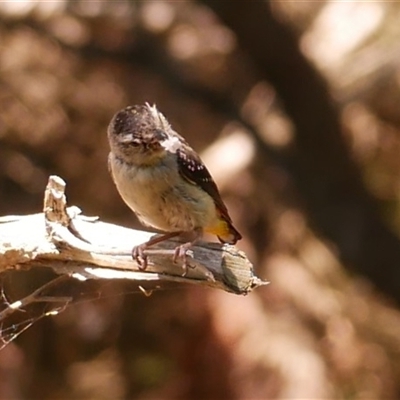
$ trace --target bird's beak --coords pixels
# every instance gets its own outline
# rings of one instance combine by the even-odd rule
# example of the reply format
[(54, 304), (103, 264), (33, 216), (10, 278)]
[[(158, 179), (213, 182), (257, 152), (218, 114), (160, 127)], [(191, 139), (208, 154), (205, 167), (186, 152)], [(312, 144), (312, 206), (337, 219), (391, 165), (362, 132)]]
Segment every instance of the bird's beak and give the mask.
[(155, 136), (154, 134), (156, 140), (162, 143), (163, 142), (168, 139), (168, 135), (162, 130), (161, 129), (157, 129), (155, 132)]

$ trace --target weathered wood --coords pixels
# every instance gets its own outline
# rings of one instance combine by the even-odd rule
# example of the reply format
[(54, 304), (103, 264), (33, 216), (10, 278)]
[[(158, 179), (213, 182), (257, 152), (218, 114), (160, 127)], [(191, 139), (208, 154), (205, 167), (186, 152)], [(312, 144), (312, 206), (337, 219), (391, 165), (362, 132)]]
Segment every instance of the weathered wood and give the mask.
[(266, 284), (254, 275), (252, 266), (245, 254), (233, 246), (214, 243), (200, 242), (192, 248), (188, 261), (189, 267), (186, 275), (182, 277), (183, 271), (182, 266), (172, 261), (174, 249), (179, 242), (175, 240), (165, 241), (146, 251), (150, 262), (146, 271), (140, 271), (136, 262), (132, 259), (131, 248), (146, 241), (155, 233), (130, 229), (103, 222), (98, 219), (83, 216), (77, 207), (66, 207), (65, 184), (61, 178), (51, 175), (45, 192), (44, 213), (24, 216), (12, 216), (0, 217), (0, 273), (8, 269), (29, 268), (36, 266), (51, 267), (57, 274), (66, 275), (79, 279), (128, 279), (138, 281), (170, 281), (186, 283), (194, 283), (222, 289), (237, 294), (247, 294), (256, 287)]

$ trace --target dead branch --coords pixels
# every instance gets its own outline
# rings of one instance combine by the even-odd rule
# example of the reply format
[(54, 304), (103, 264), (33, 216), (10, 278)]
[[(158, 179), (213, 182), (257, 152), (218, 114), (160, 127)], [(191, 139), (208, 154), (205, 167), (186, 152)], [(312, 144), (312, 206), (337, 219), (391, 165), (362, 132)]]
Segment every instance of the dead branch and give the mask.
[[(65, 182), (57, 176), (50, 176), (45, 193), (43, 213), (24, 216), (10, 216), (0, 217), (0, 273), (10, 269), (28, 269), (35, 266), (50, 267), (58, 274), (82, 280), (91, 279), (127, 279), (140, 282), (147, 281), (169, 281), (185, 283), (193, 283), (221, 289), (237, 294), (248, 294), (253, 288), (266, 284), (254, 275), (252, 266), (245, 254), (233, 246), (202, 242), (193, 247), (189, 263), (190, 267), (186, 275), (182, 276), (183, 268), (171, 260), (177, 243), (176, 239), (162, 242), (146, 252), (149, 259), (149, 265), (147, 271), (140, 271), (137, 264), (131, 257), (131, 248), (148, 240), (154, 233), (130, 229), (103, 222), (96, 218), (83, 216), (77, 207), (67, 207), (65, 192)], [(35, 292), (32, 299), (44, 299)]]
[(55, 286), (59, 283), (69, 277), (66, 275), (62, 275), (48, 282), (32, 293), (20, 300), (10, 303), (7, 300), (4, 293), (2, 293), (3, 300), (6, 308), (0, 311), (0, 321), (3, 321), (17, 310), (23, 310), (27, 306), (31, 304), (36, 302), (57, 303), (65, 303), (65, 306), (72, 301), (72, 297), (50, 296), (45, 296), (44, 292), (51, 287)]

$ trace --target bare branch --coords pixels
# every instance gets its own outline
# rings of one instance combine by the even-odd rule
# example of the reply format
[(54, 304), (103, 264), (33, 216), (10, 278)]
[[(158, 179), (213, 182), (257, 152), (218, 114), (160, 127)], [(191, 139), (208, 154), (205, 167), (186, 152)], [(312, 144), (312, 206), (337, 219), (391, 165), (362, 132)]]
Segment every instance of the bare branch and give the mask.
[[(67, 297), (43, 296), (41, 295), (43, 292), (51, 287), (56, 285), (62, 281), (64, 281), (68, 278), (67, 274), (59, 277), (48, 282), (35, 291), (29, 295), (20, 300), (10, 303), (6, 300), (5, 302), (7, 306), (5, 309), (0, 312), (0, 321), (3, 321), (17, 310), (23, 310), (23, 308), (31, 304), (36, 302), (55, 303), (65, 303), (65, 305), (72, 301), (72, 297)], [(4, 292), (1, 297), (5, 298)]]
[(140, 271), (138, 266), (131, 256), (131, 248), (148, 240), (155, 234), (149, 232), (129, 229), (103, 222), (97, 218), (81, 216), (78, 207), (67, 207), (65, 195), (65, 182), (57, 176), (51, 176), (45, 192), (44, 213), (24, 216), (12, 216), (0, 217), (0, 272), (7, 269), (30, 268), (34, 266), (43, 266), (50, 267), (58, 274), (83, 280), (90, 279), (128, 279), (140, 282), (147, 281), (168, 281), (186, 283), (194, 283), (221, 289), (238, 294), (247, 294), (253, 289), (266, 283), (254, 276), (252, 266), (245, 254), (233, 246), (202, 242), (193, 247), (188, 272), (183, 278), (183, 268), (172, 261), (173, 251), (179, 241), (171, 240), (160, 243), (146, 253), (149, 259), (149, 265), (147, 271)]

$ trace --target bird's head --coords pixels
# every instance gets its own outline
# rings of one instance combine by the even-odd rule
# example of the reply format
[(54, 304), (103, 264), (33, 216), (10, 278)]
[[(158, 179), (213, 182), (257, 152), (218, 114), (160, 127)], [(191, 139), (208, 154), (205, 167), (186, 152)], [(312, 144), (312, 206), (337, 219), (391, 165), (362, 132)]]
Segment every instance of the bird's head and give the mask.
[(108, 136), (112, 152), (123, 159), (126, 162), (139, 165), (152, 164), (162, 157), (166, 150), (163, 144), (169, 137), (168, 133), (171, 129), (169, 124), (165, 117), (159, 112), (155, 106), (151, 106), (147, 103), (144, 105), (129, 106), (115, 114), (110, 123), (108, 129)]

